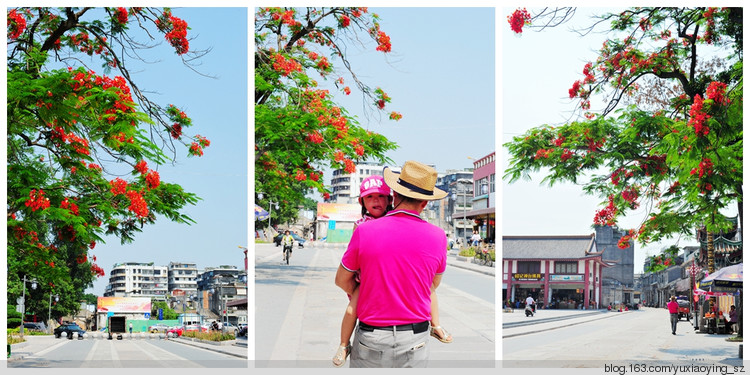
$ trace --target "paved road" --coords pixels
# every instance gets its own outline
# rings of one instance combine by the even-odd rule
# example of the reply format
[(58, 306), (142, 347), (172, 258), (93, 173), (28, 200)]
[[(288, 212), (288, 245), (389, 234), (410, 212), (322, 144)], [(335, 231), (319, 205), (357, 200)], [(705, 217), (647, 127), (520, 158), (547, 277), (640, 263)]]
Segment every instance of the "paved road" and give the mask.
[(154, 335), (136, 335), (131, 337), (127, 334), (123, 340), (109, 340), (91, 335), (81, 340), (56, 339), (52, 336), (26, 336), (26, 342), (12, 345), (12, 354), (7, 363), (7, 368), (181, 368), (239, 368), (248, 367), (246, 339), (239, 338), (233, 345), (219, 345), (199, 342), (184, 338), (176, 338), (165, 340)]
[[(621, 312), (566, 310), (541, 310), (535, 317), (527, 318), (521, 309), (511, 313), (503, 313), (503, 367), (588, 367), (603, 368), (608, 364), (648, 365), (661, 364), (687, 364), (741, 366), (742, 362), (739, 356), (739, 343), (726, 341), (727, 335), (719, 335), (695, 333), (692, 323), (684, 320), (679, 322), (676, 336), (672, 335), (667, 310), (656, 308), (645, 308), (640, 310)], [(519, 325), (520, 321), (545, 320), (543, 324)]]
[[(334, 284), (334, 276), (344, 250), (343, 246), (307, 246), (293, 252), (290, 265), (281, 264), (280, 248), (270, 245), (262, 244), (255, 247), (256, 274), (255, 279), (256, 313), (255, 363), (257, 367), (293, 367), (332, 368), (331, 359), (337, 347), (341, 320), (347, 301), (345, 294)], [(430, 353), (430, 367), (495, 367), (495, 311), (494, 302), (451, 286), (451, 276), (461, 274), (461, 280), (471, 277), (486, 290), (494, 290), (494, 268), (458, 262), (455, 257), (449, 257), (449, 267), (437, 292), (440, 306), (441, 323), (454, 337), (454, 343), (444, 344), (434, 339), (429, 340)]]

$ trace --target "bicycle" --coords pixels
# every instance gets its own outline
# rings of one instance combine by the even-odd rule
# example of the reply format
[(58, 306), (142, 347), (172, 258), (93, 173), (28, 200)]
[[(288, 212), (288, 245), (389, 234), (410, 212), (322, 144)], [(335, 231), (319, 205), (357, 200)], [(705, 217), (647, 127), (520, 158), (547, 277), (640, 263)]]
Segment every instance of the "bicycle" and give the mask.
[(292, 245), (287, 245), (285, 244), (283, 248), (283, 258), (287, 265), (289, 264), (289, 260), (291, 256), (292, 250)]

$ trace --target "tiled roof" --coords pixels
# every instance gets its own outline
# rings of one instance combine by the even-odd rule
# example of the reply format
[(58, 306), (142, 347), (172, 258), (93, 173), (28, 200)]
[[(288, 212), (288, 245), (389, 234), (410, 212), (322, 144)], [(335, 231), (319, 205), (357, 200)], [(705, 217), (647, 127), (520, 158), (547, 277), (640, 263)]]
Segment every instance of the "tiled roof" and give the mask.
[(592, 254), (597, 251), (593, 234), (589, 235), (573, 236), (503, 236), (502, 249), (503, 259), (576, 259), (599, 254)]

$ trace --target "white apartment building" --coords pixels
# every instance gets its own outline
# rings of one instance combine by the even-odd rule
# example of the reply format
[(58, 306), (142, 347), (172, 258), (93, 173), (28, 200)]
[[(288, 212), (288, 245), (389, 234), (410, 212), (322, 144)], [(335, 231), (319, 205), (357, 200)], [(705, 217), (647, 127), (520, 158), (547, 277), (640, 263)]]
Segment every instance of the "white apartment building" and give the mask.
[(197, 295), (198, 269), (196, 263), (190, 263), (170, 262), (168, 266), (168, 286), (169, 292), (173, 294), (177, 290), (181, 290), (180, 295)]
[(105, 289), (104, 297), (148, 297), (159, 300), (166, 300), (169, 291), (168, 282), (168, 270), (166, 266), (156, 266), (152, 263), (127, 262), (115, 264), (110, 273), (109, 282)]
[(384, 166), (373, 162), (362, 162), (357, 164), (355, 173), (349, 174), (342, 169), (334, 170), (331, 182), (331, 202), (335, 203), (352, 204), (358, 204), (359, 188), (363, 180), (369, 176), (378, 175), (382, 177)]

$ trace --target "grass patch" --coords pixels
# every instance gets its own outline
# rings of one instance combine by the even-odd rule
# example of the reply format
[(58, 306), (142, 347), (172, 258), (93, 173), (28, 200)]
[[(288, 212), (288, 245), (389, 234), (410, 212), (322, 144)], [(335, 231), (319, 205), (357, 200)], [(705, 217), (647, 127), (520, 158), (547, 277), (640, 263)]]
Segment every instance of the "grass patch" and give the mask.
[(743, 342), (743, 337), (739, 336), (733, 336), (735, 337), (730, 337), (726, 339), (726, 341), (731, 342)]

